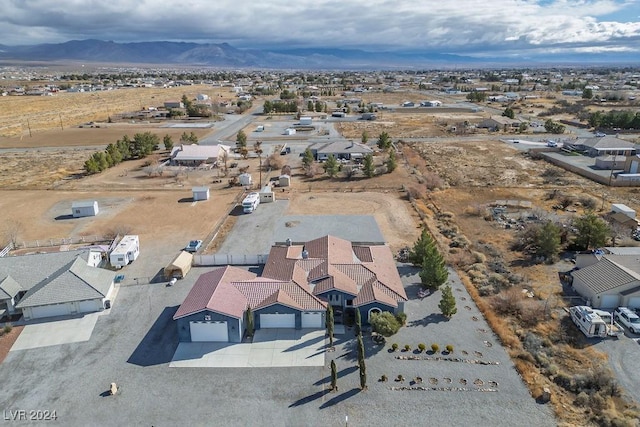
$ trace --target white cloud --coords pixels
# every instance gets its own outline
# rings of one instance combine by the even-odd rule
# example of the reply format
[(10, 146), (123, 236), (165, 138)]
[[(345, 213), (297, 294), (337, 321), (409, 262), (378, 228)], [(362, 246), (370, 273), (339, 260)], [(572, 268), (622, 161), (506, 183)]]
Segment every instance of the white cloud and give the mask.
[(456, 0), (424, 0), (419, 2), (406, 0), (268, 0), (251, 4), (228, 0), (182, 0), (178, 2), (147, 0), (4, 0), (0, 23), (3, 44), (26, 44), (90, 38), (120, 41), (178, 40), (219, 43), (227, 42), (235, 46), (249, 47), (259, 45), (360, 47), (370, 49), (406, 49), (449, 52), (496, 51), (574, 45), (587, 48), (592, 44), (596, 46), (637, 44), (640, 37), (640, 22), (617, 22), (608, 18), (604, 21), (597, 18), (627, 11), (634, 17), (638, 12), (634, 0), (560, 0), (540, 2), (536, 0)]

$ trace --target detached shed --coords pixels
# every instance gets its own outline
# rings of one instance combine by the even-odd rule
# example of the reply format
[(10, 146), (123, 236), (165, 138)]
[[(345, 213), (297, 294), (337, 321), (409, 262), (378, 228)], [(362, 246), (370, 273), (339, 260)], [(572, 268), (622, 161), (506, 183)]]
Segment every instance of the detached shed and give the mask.
[(75, 218), (91, 216), (95, 216), (99, 213), (99, 209), (98, 202), (94, 200), (90, 201), (78, 201), (72, 202), (72, 214)]
[(291, 179), (290, 175), (284, 174), (279, 177), (278, 186), (281, 187), (287, 187), (291, 185)]
[(193, 255), (185, 251), (181, 251), (179, 255), (164, 268), (164, 275), (167, 280), (173, 278), (183, 279), (190, 270), (192, 266), (193, 259)]
[(268, 186), (263, 187), (259, 193), (260, 197), (260, 203), (267, 203), (275, 201), (275, 195), (271, 187), (272, 186), (266, 185)]
[(210, 195), (210, 191), (209, 187), (194, 187), (192, 189), (193, 197), (192, 197), (194, 202), (195, 201), (208, 200)]

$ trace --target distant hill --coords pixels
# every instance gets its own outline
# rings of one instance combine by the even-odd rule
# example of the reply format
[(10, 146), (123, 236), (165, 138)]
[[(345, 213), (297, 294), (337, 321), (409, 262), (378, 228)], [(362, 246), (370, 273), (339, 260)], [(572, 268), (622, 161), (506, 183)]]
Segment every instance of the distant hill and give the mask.
[(185, 65), (196, 65), (222, 67), (291, 69), (370, 69), (428, 67), (477, 63), (474, 58), (447, 54), (424, 54), (381, 52), (372, 52), (354, 49), (315, 48), (299, 49), (238, 49), (226, 43), (218, 44), (208, 44), (160, 41), (152, 42), (121, 43), (89, 39), (91, 40), (75, 40), (57, 44), (44, 44), (25, 46), (0, 46), (0, 60), (27, 61), (61, 61), (68, 60), (90, 62), (115, 63)]
[(543, 55), (527, 58), (486, 57), (482, 58), (444, 53), (404, 52), (375, 52), (356, 49), (316, 48), (240, 49), (226, 43), (216, 44), (158, 41), (150, 42), (121, 43), (91, 40), (75, 40), (57, 44), (43, 44), (27, 46), (10, 46), (0, 45), (0, 60), (21, 61), (74, 61), (131, 64), (193, 65), (217, 67), (289, 69), (359, 69), (363, 70), (382, 69), (425, 69), (457, 67), (461, 66), (474, 67), (573, 65), (608, 65), (639, 64), (634, 55), (619, 53)]

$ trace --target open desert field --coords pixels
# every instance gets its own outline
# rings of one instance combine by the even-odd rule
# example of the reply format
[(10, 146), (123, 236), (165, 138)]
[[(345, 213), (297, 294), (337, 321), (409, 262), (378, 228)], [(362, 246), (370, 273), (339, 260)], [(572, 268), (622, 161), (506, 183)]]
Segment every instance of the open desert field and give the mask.
[[(3, 227), (18, 227), (18, 241), (29, 241), (86, 236), (100, 236), (131, 232), (139, 235), (143, 246), (165, 246), (169, 252), (185, 245), (188, 240), (196, 238), (204, 239), (212, 230), (215, 225), (232, 207), (232, 202), (239, 192), (235, 189), (216, 192), (210, 200), (193, 203), (191, 199), (191, 191), (190, 187), (181, 191), (52, 191), (40, 190), (0, 191), (0, 209), (3, 213)], [(78, 200), (98, 200), (101, 213), (94, 217), (71, 218), (71, 203)]]
[(229, 88), (214, 87), (210, 85), (193, 85), (168, 88), (135, 88), (96, 92), (68, 93), (62, 92), (52, 96), (14, 96), (0, 97), (0, 137), (14, 137), (18, 138), (28, 136), (30, 128), (32, 134), (54, 129), (62, 130), (77, 126), (82, 123), (91, 121), (100, 122), (107, 122), (109, 116), (125, 112), (137, 111), (145, 107), (154, 107), (163, 106), (164, 101), (179, 100), (185, 93), (191, 100), (199, 93), (207, 94), (212, 100), (217, 101), (233, 99), (236, 95), (230, 92)]

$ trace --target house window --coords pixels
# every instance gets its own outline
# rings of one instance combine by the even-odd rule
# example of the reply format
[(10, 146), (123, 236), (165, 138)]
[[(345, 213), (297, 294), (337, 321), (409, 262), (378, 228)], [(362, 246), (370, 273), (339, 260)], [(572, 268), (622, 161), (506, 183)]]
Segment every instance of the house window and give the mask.
[(205, 321), (209, 321), (211, 320), (211, 316), (209, 315), (205, 315), (204, 318)]
[(346, 305), (349, 306), (353, 306), (353, 301), (354, 300), (350, 299), (346, 301)]

